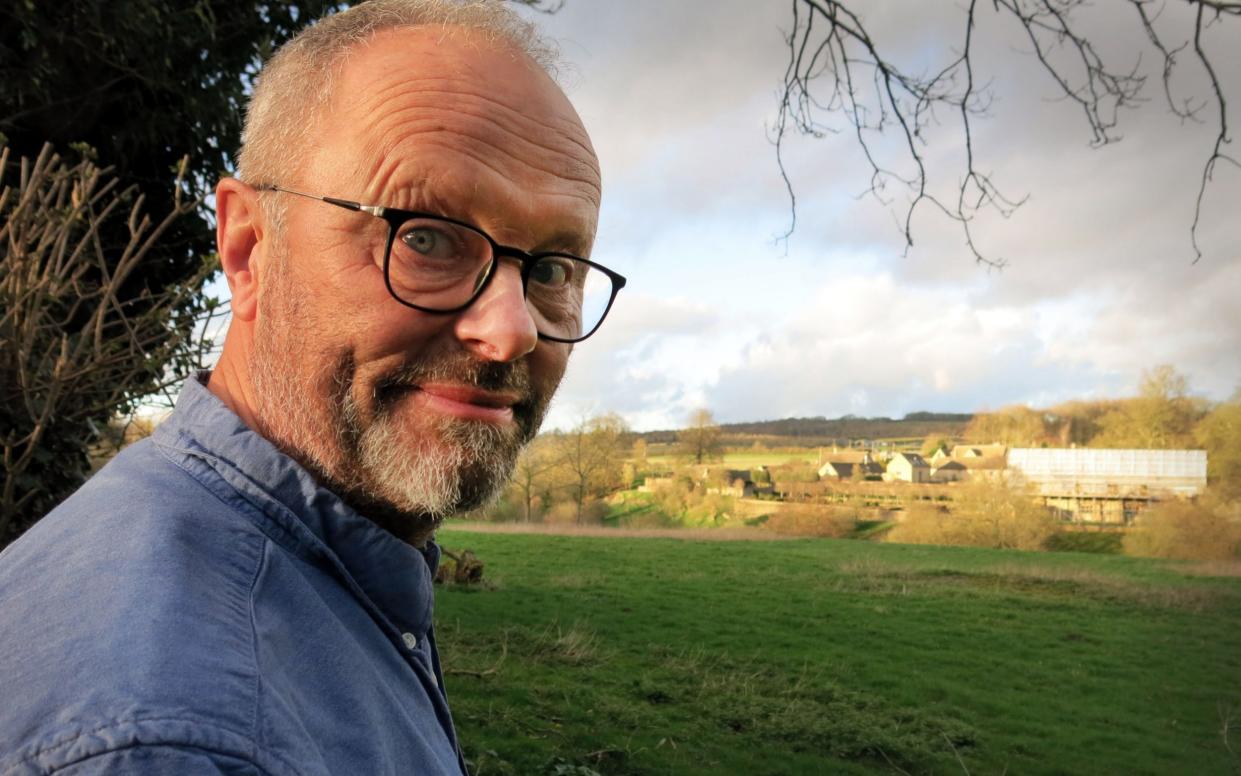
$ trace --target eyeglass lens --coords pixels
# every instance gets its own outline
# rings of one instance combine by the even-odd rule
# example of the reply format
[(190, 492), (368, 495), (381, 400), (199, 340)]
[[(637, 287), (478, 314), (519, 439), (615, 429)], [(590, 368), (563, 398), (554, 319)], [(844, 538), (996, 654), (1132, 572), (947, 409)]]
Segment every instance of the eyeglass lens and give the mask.
[[(495, 270), (491, 242), (481, 233), (468, 227), (433, 218), (417, 217), (403, 222), (394, 236), (388, 262), (388, 279), (394, 293), (403, 301), (421, 308), (446, 311), (459, 308), (471, 301)], [(552, 255), (543, 257), (530, 269), (526, 289), (526, 298), (537, 328), (541, 334), (559, 339), (573, 340), (591, 332), (602, 320), (612, 296), (612, 280), (607, 274), (593, 270), (589, 263), (567, 256)]]

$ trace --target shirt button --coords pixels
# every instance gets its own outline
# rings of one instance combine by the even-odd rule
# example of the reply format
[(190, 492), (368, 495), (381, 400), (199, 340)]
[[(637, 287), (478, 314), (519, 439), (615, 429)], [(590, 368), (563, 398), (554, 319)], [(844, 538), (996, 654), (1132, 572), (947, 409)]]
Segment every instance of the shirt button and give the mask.
[(411, 633), (407, 632), (402, 634), (402, 638), (406, 647), (411, 650), (416, 650), (418, 643), (417, 638)]

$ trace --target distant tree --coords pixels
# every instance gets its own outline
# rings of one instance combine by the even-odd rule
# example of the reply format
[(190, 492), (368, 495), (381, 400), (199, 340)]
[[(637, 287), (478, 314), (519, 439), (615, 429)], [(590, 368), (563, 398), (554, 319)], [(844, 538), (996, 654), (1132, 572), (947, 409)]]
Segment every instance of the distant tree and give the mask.
[(929, 457), (935, 454), (936, 451), (943, 449), (947, 452), (951, 452), (952, 445), (952, 441), (941, 434), (931, 433), (924, 438), (920, 451), (924, 457)]
[(1043, 413), (1023, 405), (1012, 405), (993, 412), (976, 413), (966, 428), (963, 435), (967, 441), (981, 444), (992, 443), (999, 443), (1011, 446), (1033, 446), (1038, 444), (1045, 438), (1046, 432)]
[(1194, 436), (1197, 443), (1207, 450), (1208, 457), (1208, 474), (1210, 486), (1223, 498), (1231, 500), (1241, 500), (1241, 389), (1237, 389), (1229, 401), (1219, 404), (1194, 427)]
[(1204, 403), (1189, 397), (1186, 378), (1169, 365), (1160, 365), (1142, 373), (1138, 397), (1120, 402), (1117, 407), (1101, 417), (1099, 421), (1100, 432), (1091, 443), (1094, 447), (1149, 449), (1183, 448), (1193, 446), (1193, 426), (1204, 413)]
[(648, 444), (645, 439), (641, 437), (637, 437), (633, 444), (631, 452), (631, 457), (636, 467), (641, 468), (646, 467), (648, 460)]
[(701, 408), (690, 413), (688, 426), (677, 434), (678, 445), (682, 455), (698, 464), (718, 458), (721, 451), (721, 430), (709, 409)]
[[(1025, 200), (1004, 194), (979, 160), (976, 121), (996, 109), (990, 76), (983, 72), (975, 23), (988, 10), (1009, 24), (1024, 44), (1022, 48), (1047, 75), (1049, 88), (1084, 117), (1092, 145), (1099, 146), (1121, 141), (1120, 118), (1149, 101), (1148, 79), (1163, 93), (1165, 108), (1184, 122), (1209, 122), (1215, 130), (1213, 143), (1204, 148), (1189, 240), (1195, 262), (1201, 255), (1198, 240), (1203, 201), (1218, 163), (1239, 164), (1227, 151), (1232, 106), (1224, 98), (1238, 81), (1238, 72), (1221, 58), (1234, 46), (1241, 3), (1234, 0), (1173, 0), (1158, 5), (1147, 0), (1128, 0), (1097, 9), (1087, 0), (1000, 0), (946, 5), (943, 12), (960, 15), (960, 38), (947, 42), (940, 53), (924, 45), (912, 59), (917, 69), (898, 64), (897, 54), (866, 25), (867, 3), (842, 0), (794, 0), (787, 42), (789, 55), (774, 133), (778, 166), (788, 188), (792, 213), (788, 233), (796, 226), (796, 198), (782, 156), (783, 142), (791, 131), (817, 138), (843, 130), (854, 136), (871, 170), (870, 191), (884, 206), (893, 203), (892, 191), (905, 194), (899, 222), (907, 247), (913, 246), (913, 215), (924, 204), (953, 221), (961, 228), (964, 243), (977, 262), (998, 268), (1006, 262), (975, 244), (973, 226), (979, 213), (987, 209), (1007, 217)], [(933, 148), (927, 129), (952, 117), (965, 151), (963, 165), (948, 177), (957, 184), (946, 197), (936, 192), (929, 170), (945, 158)], [(1136, 39), (1145, 50), (1119, 55), (1113, 43), (1120, 36)], [(1153, 80), (1144, 70), (1144, 54), (1154, 63)]]
[(1077, 400), (1062, 403), (1048, 409), (1045, 414), (1051, 441), (1057, 446), (1065, 447), (1089, 445), (1099, 432), (1099, 419), (1117, 405), (1114, 401), (1083, 401)]
[(589, 499), (600, 497), (619, 486), (624, 455), (625, 436), (627, 429), (622, 419), (613, 413), (579, 422), (572, 430), (553, 435), (554, 459), (567, 480), (567, 486), (576, 506), (576, 521), (582, 523), (585, 505)]
[(540, 500), (540, 496), (551, 488), (550, 477), (557, 463), (551, 440), (548, 436), (539, 436), (528, 445), (518, 458), (509, 487), (509, 491), (520, 506), (522, 519), (527, 523), (533, 520), (535, 502)]

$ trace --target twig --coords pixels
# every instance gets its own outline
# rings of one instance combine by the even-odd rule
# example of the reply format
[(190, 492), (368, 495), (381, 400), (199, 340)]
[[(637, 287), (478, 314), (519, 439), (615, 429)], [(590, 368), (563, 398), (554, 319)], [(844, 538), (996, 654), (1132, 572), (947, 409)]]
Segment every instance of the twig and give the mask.
[[(1006, 197), (977, 161), (973, 121), (987, 112), (992, 100), (988, 89), (975, 81), (973, 37), (979, 6), (972, 0), (963, 8), (962, 44), (940, 69), (925, 76), (901, 69), (886, 57), (860, 17), (850, 10), (847, 0), (793, 0), (792, 29), (785, 37), (789, 55), (771, 139), (776, 149), (777, 167), (789, 199), (789, 224), (777, 240), (786, 242), (798, 226), (797, 197), (786, 161), (786, 138), (791, 131), (818, 139), (837, 130), (821, 122), (821, 115), (838, 116), (848, 125), (871, 171), (868, 193), (885, 206), (891, 204), (889, 186), (903, 186), (910, 196), (898, 225), (908, 254), (913, 245), (913, 216), (924, 203), (959, 225), (964, 242), (976, 262), (990, 268), (1004, 268), (1005, 259), (992, 256), (974, 240), (973, 220), (985, 208), (1007, 218), (1028, 199)], [(1041, 68), (1050, 76), (1062, 98), (1080, 107), (1096, 147), (1120, 141), (1120, 112), (1143, 104), (1147, 78), (1139, 70), (1140, 60), (1117, 68), (1101, 54), (1081, 25), (1077, 13), (1089, 5), (1088, 0), (992, 0), (993, 10), (1016, 21)], [(1136, 10), (1138, 26), (1162, 60), (1161, 81), (1168, 108), (1180, 119), (1199, 122), (1207, 105), (1218, 111), (1218, 130), (1199, 182), (1190, 237), (1195, 263), (1203, 256), (1198, 238), (1207, 186), (1219, 161), (1241, 166), (1225, 149), (1230, 142), (1225, 86), (1202, 37), (1204, 29), (1224, 17), (1241, 17), (1241, 3), (1230, 0), (1183, 0), (1196, 10), (1192, 39), (1178, 45), (1168, 44), (1157, 25), (1159, 14), (1147, 11), (1152, 0), (1128, 0)], [(938, 196), (930, 190), (925, 131), (939, 106), (951, 108), (960, 120), (965, 160), (957, 180), (955, 202)], [(1191, 44), (1209, 85), (1210, 99), (1176, 98), (1171, 82), (1179, 63), (1177, 56)], [(873, 138), (894, 130), (911, 173), (902, 175), (877, 156)]]
[(1221, 738), (1225, 748), (1232, 757), (1236, 758), (1237, 754), (1233, 749), (1230, 743), (1229, 736), (1233, 714), (1233, 709), (1230, 703), (1220, 701), (1216, 703), (1221, 725), (1220, 732)]
[(943, 733), (942, 735), (948, 743), (954, 755), (966, 776), (970, 776), (970, 772), (955, 745), (947, 734)]

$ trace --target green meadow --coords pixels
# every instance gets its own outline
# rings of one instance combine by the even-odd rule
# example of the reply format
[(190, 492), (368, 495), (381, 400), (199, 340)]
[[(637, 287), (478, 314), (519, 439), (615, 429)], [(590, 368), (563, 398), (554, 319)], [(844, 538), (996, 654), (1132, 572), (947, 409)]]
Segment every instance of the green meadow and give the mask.
[(1120, 557), (1071, 553), (1028, 553), (826, 540), (731, 541), (477, 533), (444, 529), (439, 541), (451, 550), (472, 549), (486, 565), (486, 584), (479, 587), (444, 586), (437, 593), (437, 627), (456, 723), (475, 776), (494, 774), (829, 774), (833, 773), (1106, 774), (1241, 774), (1241, 578), (1233, 567), (1213, 569)]

